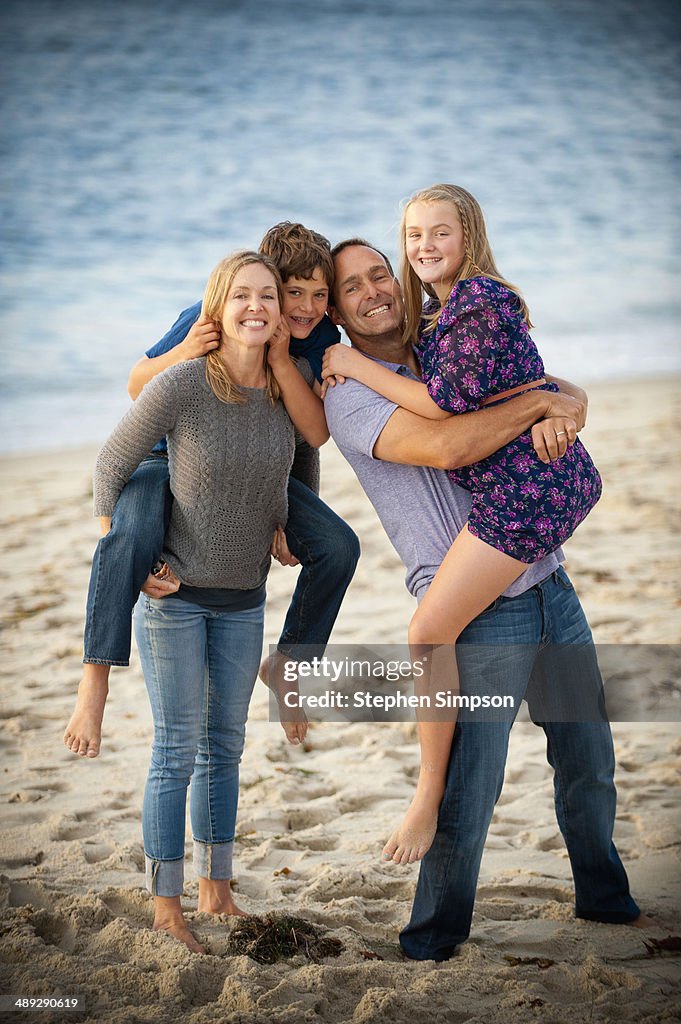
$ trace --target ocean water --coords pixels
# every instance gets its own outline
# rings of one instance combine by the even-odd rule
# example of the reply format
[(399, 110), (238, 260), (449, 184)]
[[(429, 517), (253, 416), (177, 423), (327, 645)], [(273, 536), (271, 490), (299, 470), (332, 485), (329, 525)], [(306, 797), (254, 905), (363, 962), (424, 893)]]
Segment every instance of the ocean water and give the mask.
[(0, 269), (2, 365), (0, 443), (6, 452), (102, 441), (127, 405), (128, 369), (167, 328), (179, 310), (199, 298), (211, 266), (234, 247), (255, 246), (266, 229), (281, 219), (300, 220), (335, 240), (360, 233), (394, 256), (400, 201), (416, 189), (440, 180), (461, 183), (480, 198), (501, 272), (523, 289), (537, 327), (534, 334), (550, 371), (581, 381), (680, 371), (679, 320), (681, 100), (681, 7), (676, 0), (655, 0), (644, 7), (633, 0), (372, 0), (285, 0), (262, 6), (246, 0), (105, 3), (101, 0), (4, 0), (0, 41), (3, 243)]

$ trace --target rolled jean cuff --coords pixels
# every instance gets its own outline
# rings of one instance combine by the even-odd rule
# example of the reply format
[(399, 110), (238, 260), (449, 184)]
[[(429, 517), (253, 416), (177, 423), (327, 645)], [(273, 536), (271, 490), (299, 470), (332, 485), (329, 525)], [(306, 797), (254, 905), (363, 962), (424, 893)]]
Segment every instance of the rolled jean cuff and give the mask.
[(85, 656), (82, 661), (83, 664), (89, 664), (102, 665), (112, 667), (129, 667), (129, 660), (117, 660), (89, 657)]
[(234, 841), (208, 844), (194, 839), (193, 856), (193, 861), (195, 873), (198, 878), (202, 878), (218, 880), (230, 880), (232, 876), (232, 868)]
[(183, 893), (184, 870), (184, 858), (173, 860), (159, 860), (151, 858), (145, 854), (146, 881), (147, 890), (154, 896), (165, 897), (174, 897), (179, 896)]

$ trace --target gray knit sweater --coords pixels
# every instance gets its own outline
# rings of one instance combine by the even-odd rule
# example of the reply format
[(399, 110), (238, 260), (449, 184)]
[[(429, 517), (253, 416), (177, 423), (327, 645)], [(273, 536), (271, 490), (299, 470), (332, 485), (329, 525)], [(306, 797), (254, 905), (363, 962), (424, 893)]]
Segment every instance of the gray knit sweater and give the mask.
[[(248, 398), (244, 405), (219, 402), (205, 378), (205, 358), (197, 358), (171, 367), (150, 380), (100, 451), (95, 468), (94, 493), (95, 515), (111, 516), (121, 491), (138, 465), (162, 435), (167, 434), (171, 491), (174, 497), (169, 527), (165, 538), (163, 557), (182, 581), (190, 586), (252, 589), (263, 583), (270, 566), (270, 547), (275, 527), (287, 524), (287, 481), (294, 454), (294, 428), (280, 400), (273, 408), (263, 389), (245, 389)], [(298, 368), (307, 376), (308, 364), (302, 361)]]

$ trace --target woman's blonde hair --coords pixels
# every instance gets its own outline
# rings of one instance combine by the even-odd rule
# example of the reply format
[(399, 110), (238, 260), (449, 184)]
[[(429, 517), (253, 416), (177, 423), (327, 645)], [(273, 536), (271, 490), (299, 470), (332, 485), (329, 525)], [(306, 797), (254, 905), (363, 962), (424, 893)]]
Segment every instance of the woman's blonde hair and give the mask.
[[(459, 281), (483, 275), (498, 281), (517, 296), (519, 309), (528, 326), (532, 327), (528, 308), (518, 289), (503, 278), (497, 269), (487, 235), (482, 209), (475, 198), (464, 187), (448, 184), (438, 184), (417, 192), (404, 203), (400, 227), (399, 249), (400, 253), (400, 273), (406, 317), (404, 339), (412, 344), (417, 334), (423, 314), (423, 290), (432, 298), (438, 298), (433, 286), (421, 281), (409, 262), (406, 250), (406, 225), (409, 208), (415, 202), (448, 202), (456, 208), (463, 229), (464, 247), (464, 258), (451, 284), (452, 289)], [(442, 308), (442, 303), (428, 320), (426, 330), (431, 330), (436, 324)]]
[[(204, 294), (201, 313), (220, 324), (227, 298), (236, 276), (243, 268), (252, 264), (261, 264), (271, 272), (275, 282), (280, 308), (283, 304), (283, 293), (281, 277), (276, 266), (270, 258), (254, 251), (240, 250), (222, 260), (213, 270), (208, 280)], [(219, 400), (228, 403), (244, 404), (247, 398), (242, 388), (233, 381), (228, 368), (220, 357), (219, 347), (206, 354), (206, 379)], [(275, 404), (279, 397), (279, 388), (267, 360), (266, 349), (263, 353), (263, 367), (266, 373), (266, 390), (271, 403)]]

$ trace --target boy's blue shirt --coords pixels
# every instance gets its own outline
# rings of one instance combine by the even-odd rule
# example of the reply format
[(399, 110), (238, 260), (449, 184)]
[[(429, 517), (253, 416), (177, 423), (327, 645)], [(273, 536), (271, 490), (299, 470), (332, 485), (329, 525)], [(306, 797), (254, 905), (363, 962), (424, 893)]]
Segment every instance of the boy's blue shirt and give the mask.
[[(323, 318), (306, 339), (301, 340), (291, 337), (289, 349), (292, 356), (305, 358), (309, 363), (316, 379), (321, 383), (321, 374), (323, 354), (329, 346), (340, 341), (340, 332), (325, 313)], [(183, 341), (191, 327), (200, 316), (202, 302), (199, 301), (181, 312), (175, 322), (162, 338), (144, 353), (149, 358), (154, 358), (169, 351)], [(154, 451), (167, 451), (165, 438), (155, 445)]]

